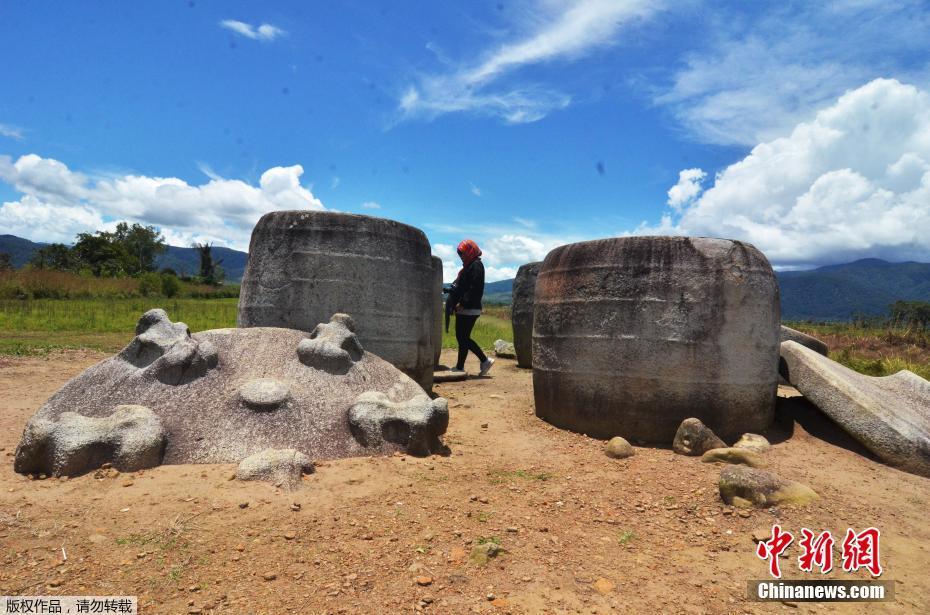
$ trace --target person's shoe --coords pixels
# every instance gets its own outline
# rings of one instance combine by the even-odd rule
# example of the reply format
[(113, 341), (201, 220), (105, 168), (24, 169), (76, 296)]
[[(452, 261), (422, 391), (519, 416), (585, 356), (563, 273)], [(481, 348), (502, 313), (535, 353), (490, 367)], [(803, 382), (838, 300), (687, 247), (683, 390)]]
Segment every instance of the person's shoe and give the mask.
[(480, 364), (480, 369), (479, 376), (483, 376), (487, 374), (493, 365), (495, 361), (493, 358), (488, 358)]
[(460, 368), (454, 367), (448, 370), (451, 373), (456, 374), (465, 373), (465, 370)]

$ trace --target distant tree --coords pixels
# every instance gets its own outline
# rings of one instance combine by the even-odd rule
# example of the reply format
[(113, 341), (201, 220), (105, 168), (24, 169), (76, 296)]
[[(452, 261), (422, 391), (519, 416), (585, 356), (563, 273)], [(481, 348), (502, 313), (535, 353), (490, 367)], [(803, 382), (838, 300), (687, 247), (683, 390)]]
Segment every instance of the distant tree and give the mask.
[(891, 319), (894, 323), (925, 329), (930, 328), (930, 302), (914, 301), (902, 301), (898, 300), (889, 307)]
[(156, 227), (150, 226), (144, 226), (134, 222), (131, 226), (126, 222), (119, 222), (111, 236), (113, 242), (122, 246), (128, 258), (125, 267), (129, 275), (136, 275), (145, 272), (155, 271), (157, 258), (168, 250), (165, 240)]
[(77, 269), (77, 258), (72, 248), (60, 243), (54, 243), (42, 247), (34, 252), (30, 260), (30, 264), (34, 267), (42, 269), (49, 269), (63, 271), (71, 271)]
[(161, 276), (161, 294), (166, 297), (171, 298), (176, 296), (180, 289), (180, 283), (178, 279), (175, 275), (162, 273)]
[(79, 269), (89, 269), (95, 277), (117, 277), (129, 274), (132, 267), (131, 263), (132, 259), (123, 245), (115, 241), (113, 233), (103, 231), (99, 231), (94, 234), (88, 233), (82, 233), (77, 236), (77, 240), (72, 250), (77, 258)]
[(12, 260), (10, 254), (5, 252), (0, 252), (0, 271), (8, 271), (13, 269)]
[(219, 285), (223, 283), (224, 273), (220, 265), (223, 260), (214, 261), (212, 254), (212, 244), (208, 243), (194, 243), (193, 246), (198, 252), (200, 260), (200, 278), (203, 283), (213, 285)]

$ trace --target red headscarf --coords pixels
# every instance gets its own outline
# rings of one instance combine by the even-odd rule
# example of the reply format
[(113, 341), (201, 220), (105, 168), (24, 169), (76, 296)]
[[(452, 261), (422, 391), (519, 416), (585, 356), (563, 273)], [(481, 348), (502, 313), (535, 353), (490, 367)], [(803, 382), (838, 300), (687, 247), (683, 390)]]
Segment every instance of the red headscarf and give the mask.
[(465, 239), (457, 246), (457, 251), (463, 262), (463, 270), (482, 255), (482, 252), (474, 241), (470, 239)]

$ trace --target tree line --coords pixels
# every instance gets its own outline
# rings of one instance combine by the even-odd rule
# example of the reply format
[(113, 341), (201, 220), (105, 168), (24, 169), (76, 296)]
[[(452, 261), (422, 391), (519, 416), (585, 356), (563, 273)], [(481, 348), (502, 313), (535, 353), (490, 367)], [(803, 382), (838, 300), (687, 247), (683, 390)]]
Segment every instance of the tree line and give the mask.
[[(33, 253), (28, 266), (38, 269), (62, 271), (97, 277), (149, 277), (154, 285), (154, 279), (150, 274), (156, 273), (158, 258), (166, 252), (168, 247), (163, 236), (156, 227), (135, 223), (119, 222), (113, 231), (98, 231), (94, 233), (81, 233), (76, 236), (75, 242), (71, 247), (61, 243), (54, 243), (41, 247)], [(195, 243), (191, 246), (196, 249), (199, 257), (199, 276), (180, 275), (170, 268), (161, 269), (161, 275), (209, 285), (221, 285), (225, 276), (221, 266), (222, 260), (213, 259), (212, 245), (208, 243)], [(0, 269), (12, 269), (9, 254), (0, 254)]]

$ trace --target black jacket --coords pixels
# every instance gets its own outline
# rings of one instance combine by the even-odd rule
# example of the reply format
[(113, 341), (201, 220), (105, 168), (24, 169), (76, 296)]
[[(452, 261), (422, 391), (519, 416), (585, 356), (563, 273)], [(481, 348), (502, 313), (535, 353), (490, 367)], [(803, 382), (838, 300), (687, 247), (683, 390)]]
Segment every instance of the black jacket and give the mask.
[(452, 285), (450, 292), (450, 299), (452, 306), (459, 305), (464, 309), (481, 309), (484, 289), (484, 280), (485, 274), (483, 264), (479, 257), (466, 267)]

